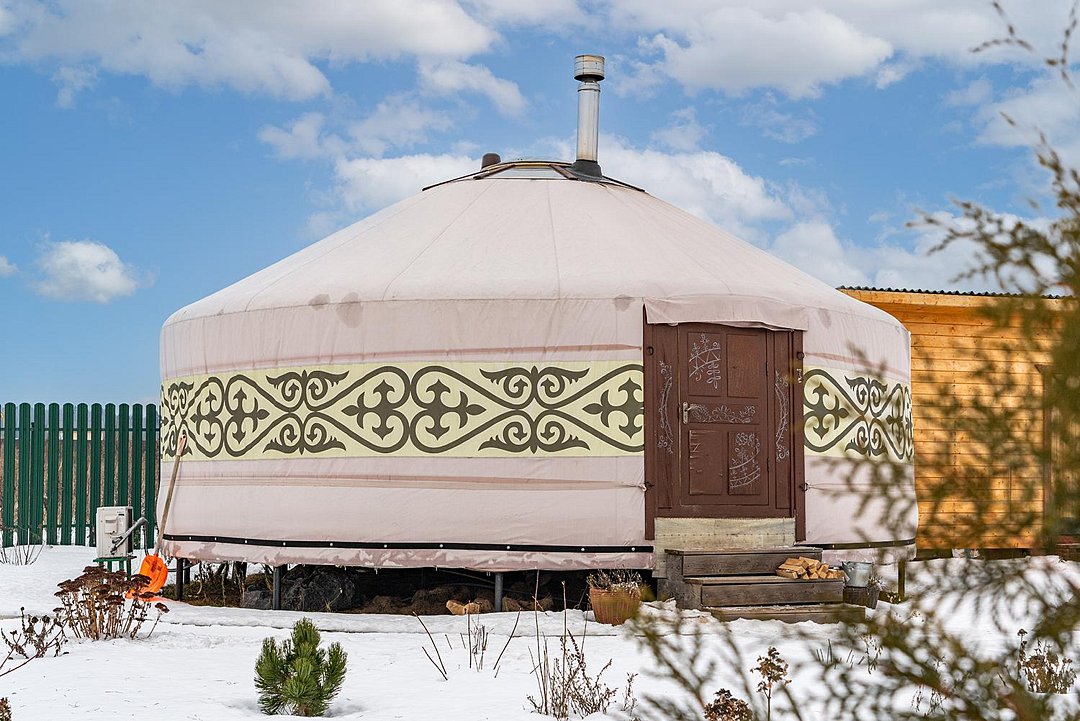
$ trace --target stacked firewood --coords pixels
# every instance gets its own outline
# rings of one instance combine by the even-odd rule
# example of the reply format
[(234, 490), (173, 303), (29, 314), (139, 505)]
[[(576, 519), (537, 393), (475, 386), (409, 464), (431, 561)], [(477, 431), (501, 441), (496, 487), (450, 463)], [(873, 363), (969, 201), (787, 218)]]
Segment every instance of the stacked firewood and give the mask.
[(814, 559), (803, 557), (789, 558), (777, 568), (776, 575), (791, 579), (809, 580), (828, 579), (844, 579), (844, 573), (839, 569), (832, 568), (827, 564)]

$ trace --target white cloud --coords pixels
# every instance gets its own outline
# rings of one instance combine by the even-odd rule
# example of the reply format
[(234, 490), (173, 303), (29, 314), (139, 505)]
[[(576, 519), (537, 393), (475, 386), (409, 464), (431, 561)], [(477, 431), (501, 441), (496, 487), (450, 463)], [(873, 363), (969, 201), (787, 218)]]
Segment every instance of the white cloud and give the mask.
[(222, 86), (291, 99), (304, 99), (330, 92), (330, 82), (317, 65), (322, 62), (341, 64), (403, 58), (462, 58), (486, 50), (498, 34), (469, 16), (458, 4), (449, 0), (416, 0), (407, 4), (391, 0), (368, 0), (364, 3), (287, 0), (267, 4), (259, 0), (194, 0), (180, 4), (166, 0), (146, 0), (136, 3), (118, 3), (105, 0), (58, 0), (48, 3), (26, 0), (8, 8), (15, 17), (5, 21), (15, 59), (94, 67), (111, 73), (143, 75), (156, 85), (175, 89), (189, 85)]
[[(706, 88), (736, 94), (748, 88), (771, 86), (793, 97), (815, 96), (824, 86), (855, 77), (868, 77), (881, 89), (900, 81), (925, 59), (937, 59), (966, 68), (998, 63), (1039, 64), (1039, 57), (1013, 48), (1001, 48), (975, 55), (969, 51), (981, 42), (1004, 35), (1003, 23), (987, 0), (906, 0), (902, 2), (866, 2), (862, 0), (773, 0), (755, 3), (744, 0), (609, 0), (604, 9), (609, 24), (643, 36), (640, 58), (631, 58), (627, 64), (634, 77), (617, 85), (622, 93), (647, 93), (669, 77), (691, 91)], [(1054, 54), (1067, 18), (1071, 0), (1005, 3), (1017, 30), (1043, 53)]]
[(111, 248), (99, 242), (83, 240), (74, 241), (46, 242), (37, 261), (40, 276), (33, 285), (35, 292), (43, 296), (60, 300), (75, 301), (90, 301), (105, 303), (117, 298), (130, 295), (139, 287), (148, 283), (136, 268), (123, 262)]
[(69, 109), (74, 107), (78, 93), (95, 85), (97, 81), (97, 70), (92, 67), (61, 66), (51, 78), (58, 87), (56, 103), (61, 108)]
[(478, 93), (487, 97), (501, 114), (508, 116), (518, 116), (525, 110), (526, 102), (517, 85), (510, 81), (496, 77), (487, 67), (458, 61), (442, 61), (436, 62), (424, 61), (419, 65), (420, 85), (422, 90), (431, 94), (445, 96), (468, 92)]
[(425, 107), (414, 98), (406, 95), (396, 95), (381, 101), (371, 113), (362, 119), (349, 123), (345, 133), (346, 137), (326, 130), (327, 119), (322, 113), (308, 113), (300, 116), (284, 127), (265, 126), (258, 133), (259, 139), (273, 148), (277, 156), (284, 159), (306, 159), (327, 158), (335, 161), (357, 154), (381, 156), (391, 149), (408, 147), (427, 141), (431, 131), (445, 131), (453, 125), (449, 115)]
[(823, 220), (799, 221), (783, 232), (777, 235), (768, 249), (778, 257), (832, 285), (866, 285), (869, 281), (867, 274), (852, 263), (850, 248), (843, 245), (836, 235), (832, 226)]
[(338, 160), (335, 165), (335, 174), (339, 183), (338, 194), (349, 209), (371, 211), (379, 209), (418, 192), (427, 185), (460, 176), (479, 168), (479, 159), (464, 156), (444, 154), (440, 155), (419, 154), (407, 156), (384, 158), (364, 157)]
[(758, 129), (766, 137), (789, 144), (797, 143), (817, 133), (819, 125), (810, 117), (801, 117), (779, 110), (780, 102), (773, 93), (766, 93), (761, 100), (744, 106), (741, 113), (740, 124)]
[[(1032, 82), (1027, 88), (1009, 93), (1004, 97), (982, 106), (979, 113), (983, 126), (978, 140), (984, 143), (1009, 147), (1029, 146), (1038, 139), (1039, 132), (1043, 132), (1066, 161), (1075, 164), (1080, 163), (1080, 91), (1068, 88), (1057, 77), (1042, 77)], [(1011, 118), (1015, 125), (1006, 121), (1004, 116)]]
[(363, 153), (381, 156), (390, 148), (409, 147), (427, 140), (430, 131), (445, 131), (453, 125), (449, 115), (424, 107), (415, 99), (405, 96), (394, 96), (379, 103), (374, 111), (364, 119), (352, 124), (348, 130), (353, 145)]
[(14, 12), (4, 6), (4, 4), (0, 4), (0, 38), (14, 31), (16, 20)]
[(308, 113), (296, 118), (286, 129), (275, 126), (264, 126), (258, 133), (258, 139), (273, 147), (278, 156), (285, 159), (311, 159), (325, 156), (329, 151), (322, 136), (326, 117), (320, 113)]
[[(924, 59), (936, 58), (965, 68), (1004, 62), (1034, 65), (1038, 58), (1010, 47), (972, 56), (970, 47), (1003, 34), (1003, 25), (987, 0), (914, 0), (875, 2), (860, 0), (616, 0), (524, 2), (513, 0), (368, 0), (364, 2), (284, 0), (268, 4), (260, 0), (193, 0), (180, 4), (167, 0), (122, 3), (109, 0), (21, 0), (0, 6), (0, 37), (5, 37), (5, 60), (146, 77), (161, 87), (220, 86), (292, 99), (307, 99), (332, 92), (323, 66), (415, 59), (433, 92), (481, 92), (506, 114), (521, 113), (526, 105), (517, 86), (469, 60), (498, 44), (501, 28), (526, 26), (560, 38), (583, 29), (618, 38), (637, 35), (641, 46), (629, 56), (612, 58), (623, 67), (613, 84), (619, 92), (646, 93), (672, 78), (689, 90), (716, 89), (731, 93), (759, 87), (775, 88), (792, 97), (815, 96), (824, 86), (863, 76), (882, 88), (898, 82)], [(1020, 33), (1047, 54), (1054, 52), (1072, 0), (1014, 1), (1006, 6)], [(67, 103), (80, 88), (61, 82), (61, 103)]]
[(672, 113), (672, 120), (670, 124), (653, 132), (651, 136), (653, 140), (674, 150), (681, 151), (690, 151), (697, 150), (708, 132), (707, 128), (697, 121), (696, 112), (693, 107), (687, 107)]
[(952, 107), (981, 106), (991, 100), (993, 93), (993, 89), (987, 77), (980, 77), (962, 88), (951, 91), (945, 97), (945, 105)]
[[(716, 152), (704, 150), (668, 153), (653, 149), (637, 148), (616, 137), (600, 136), (600, 164), (618, 169), (617, 177), (621, 180), (642, 187), (651, 193), (689, 212), (706, 219), (750, 241), (760, 241), (764, 236), (759, 224), (791, 218), (791, 210), (774, 188), (762, 178), (748, 174), (733, 160)], [(570, 157), (568, 149), (559, 157)]]
[(493, 24), (526, 25), (558, 28), (588, 23), (588, 18), (576, 0), (545, 0), (541, 2), (522, 2), (522, 0), (464, 0), (464, 5), (469, 8), (473, 16)]
[(0, 277), (10, 276), (17, 272), (17, 268), (15, 264), (9, 260), (4, 256), (0, 256)]
[(877, 89), (881, 90), (899, 82), (917, 68), (916, 63), (904, 61), (899, 61), (886, 64), (880, 66), (877, 71), (874, 84)]
[(867, 34), (846, 20), (817, 8), (797, 9), (793, 3), (783, 12), (768, 13), (759, 6), (727, 4), (707, 8), (696, 2), (654, 4), (636, 2), (622, 8), (642, 30), (659, 29), (651, 38), (650, 47), (661, 56), (654, 64), (666, 75), (691, 89), (718, 89), (734, 93), (761, 86), (775, 87), (794, 97), (816, 96), (821, 86), (872, 71), (892, 54), (893, 48), (887, 41)]

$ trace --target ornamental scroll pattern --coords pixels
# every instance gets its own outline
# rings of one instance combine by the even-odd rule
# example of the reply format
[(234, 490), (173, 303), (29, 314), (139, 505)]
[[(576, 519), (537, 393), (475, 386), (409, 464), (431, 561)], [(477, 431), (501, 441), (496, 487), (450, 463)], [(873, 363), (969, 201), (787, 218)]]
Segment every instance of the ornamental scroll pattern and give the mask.
[(907, 384), (852, 372), (814, 367), (804, 375), (805, 449), (812, 454), (909, 463), (913, 462), (913, 432), (911, 391)]
[(169, 380), (162, 388), (162, 456), (174, 457), (180, 435), (190, 438), (184, 454), (195, 459), (248, 459), (293, 457), (410, 456), (449, 455), (458, 457), (536, 455), (615, 456), (643, 452), (643, 371), (641, 363), (603, 362), (562, 362), (542, 364), (461, 363), (444, 365), (422, 364), (376, 364), (240, 372)]
[(689, 377), (695, 381), (703, 381), (712, 386), (714, 390), (718, 389), (722, 378), (722, 355), (720, 341), (716, 340), (710, 342), (706, 334), (702, 333), (699, 340), (694, 341), (691, 346), (688, 362), (689, 366)]
[(669, 401), (674, 379), (672, 367), (661, 359), (660, 364), (660, 373), (663, 383), (659, 405), (659, 431), (657, 443), (659, 449), (669, 454), (673, 454), (674, 444), (674, 436), (669, 414)]
[(687, 422), (698, 423), (744, 424), (753, 423), (757, 408), (753, 405), (730, 406), (726, 404), (715, 405), (689, 404), (687, 408)]
[(752, 485), (760, 479), (762, 474), (760, 465), (757, 459), (760, 452), (760, 442), (756, 433), (750, 432), (740, 432), (735, 434), (733, 448), (729, 462), (728, 489), (732, 491)]
[(778, 417), (775, 441), (776, 458), (777, 462), (784, 461), (789, 457), (790, 449), (787, 437), (789, 422), (789, 395), (790, 383), (786, 376), (780, 372), (776, 370), (774, 388), (777, 401)]

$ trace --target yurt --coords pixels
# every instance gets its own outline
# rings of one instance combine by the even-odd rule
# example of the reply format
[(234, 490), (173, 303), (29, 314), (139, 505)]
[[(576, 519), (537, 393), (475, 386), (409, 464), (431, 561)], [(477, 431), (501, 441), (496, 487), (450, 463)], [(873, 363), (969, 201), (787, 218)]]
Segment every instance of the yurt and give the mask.
[[(579, 81), (578, 160), (501, 162), (488, 155), (477, 173), (434, 185), (172, 314), (161, 335), (163, 487), (175, 473), (162, 551), (179, 558), (372, 567), (437, 567), (497, 571), (530, 569), (655, 568), (661, 548), (679, 544), (814, 544), (842, 558), (900, 560), (913, 557), (917, 518), (914, 504), (909, 334), (892, 316), (846, 295), (697, 217), (601, 172), (596, 153), (602, 57), (580, 56), (575, 76)], [(900, 469), (901, 482), (882, 490), (873, 480), (879, 467)]]

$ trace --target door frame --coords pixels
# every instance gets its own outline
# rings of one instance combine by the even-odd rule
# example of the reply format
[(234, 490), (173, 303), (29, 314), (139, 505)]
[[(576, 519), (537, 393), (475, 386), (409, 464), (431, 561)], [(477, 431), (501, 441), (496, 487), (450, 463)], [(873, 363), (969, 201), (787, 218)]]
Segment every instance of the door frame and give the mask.
[[(643, 338), (645, 445), (644, 452), (646, 539), (655, 539), (655, 521), (656, 517), (709, 518), (754, 518), (785, 517), (794, 518), (796, 542), (805, 540), (805, 475), (803, 427), (803, 331), (762, 329), (774, 333), (789, 333), (791, 350), (788, 393), (791, 461), (788, 482), (791, 516), (777, 516), (773, 507), (733, 506), (699, 507), (693, 511), (676, 514), (665, 512), (670, 504), (661, 507), (660, 495), (678, 491), (681, 480), (683, 454), (681, 425), (678, 324), (650, 324), (643, 319)], [(705, 330), (709, 326), (726, 327), (722, 324), (679, 324)], [(774, 464), (770, 463), (768, 483), (776, 483)], [(769, 394), (769, 414), (775, 413), (774, 398)], [(768, 344), (770, 355), (776, 352), (771, 335)]]

